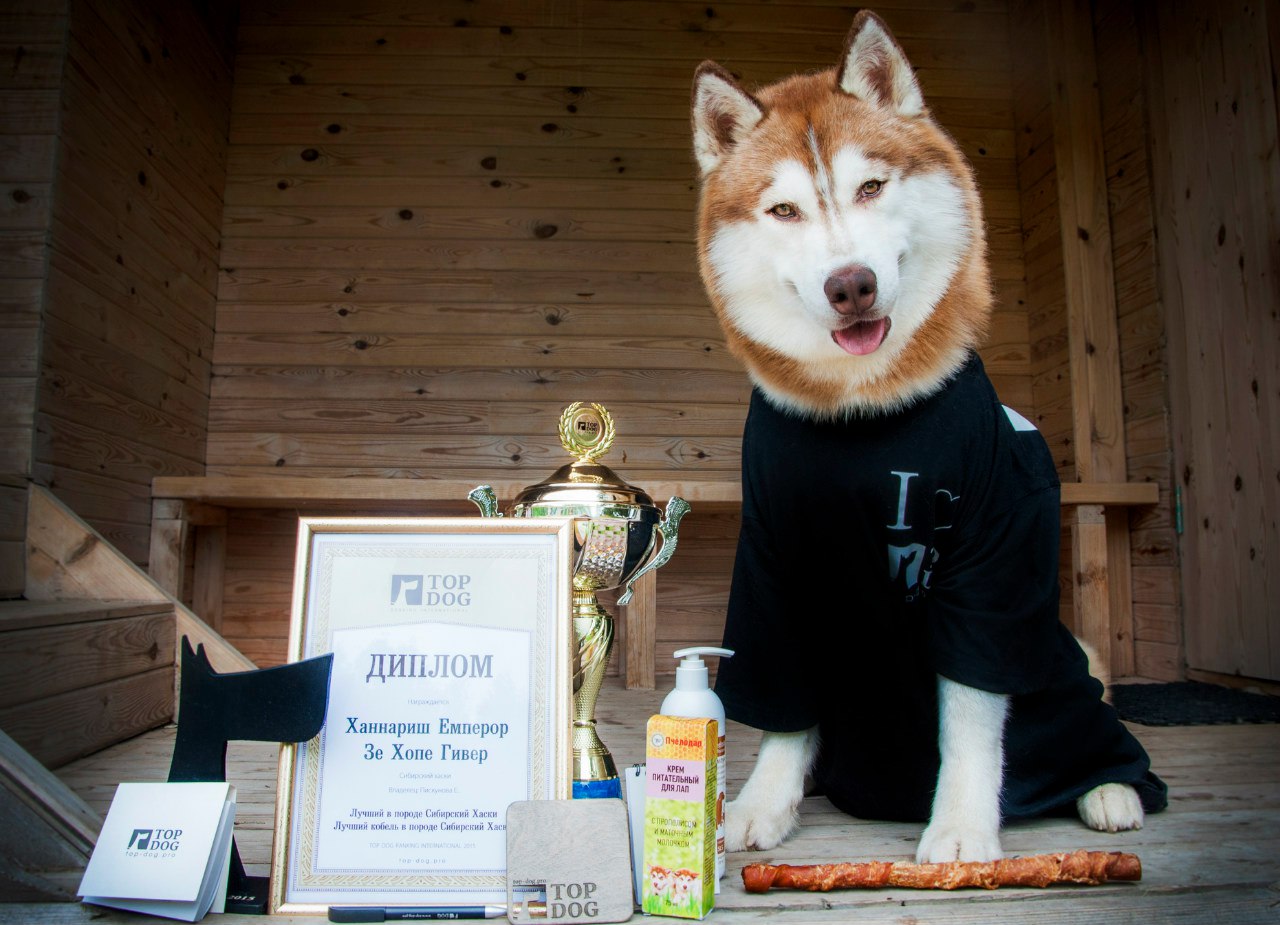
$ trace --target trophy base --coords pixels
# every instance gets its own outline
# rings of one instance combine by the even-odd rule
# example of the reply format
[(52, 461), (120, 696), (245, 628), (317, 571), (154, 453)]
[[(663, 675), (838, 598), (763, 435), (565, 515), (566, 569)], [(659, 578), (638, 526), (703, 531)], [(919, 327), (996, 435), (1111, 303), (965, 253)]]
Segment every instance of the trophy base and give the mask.
[(611, 652), (613, 639), (613, 619), (599, 604), (593, 591), (575, 588), (573, 595), (573, 626), (577, 649), (574, 683), (574, 719), (572, 731), (573, 798), (621, 797), (621, 783), (612, 757), (597, 733), (594, 708)]
[(622, 792), (621, 781), (617, 776), (610, 779), (598, 780), (581, 780), (575, 779), (573, 783), (572, 794), (573, 799), (622, 798)]
[[(606, 795), (619, 796), (619, 775), (611, 755), (599, 738), (592, 723), (575, 724), (573, 728), (573, 763), (572, 770), (575, 798), (582, 789), (584, 796)], [(615, 793), (587, 793), (603, 787), (607, 789), (610, 785), (614, 788)]]

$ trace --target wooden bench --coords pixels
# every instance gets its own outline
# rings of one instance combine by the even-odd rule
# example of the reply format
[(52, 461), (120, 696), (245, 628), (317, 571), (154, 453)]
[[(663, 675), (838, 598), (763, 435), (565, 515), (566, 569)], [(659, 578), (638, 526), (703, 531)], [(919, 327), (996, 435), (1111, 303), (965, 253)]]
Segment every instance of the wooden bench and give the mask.
[[(437, 516), (474, 514), (475, 507), (465, 499), (477, 480), (274, 477), (248, 478), (214, 477), (159, 477), (154, 479), (149, 571), (155, 581), (182, 601), (186, 574), (185, 551), (189, 537), (194, 543), (192, 609), (216, 630), (220, 630), (226, 550), (227, 508), (297, 509), (300, 514), (343, 513)], [(1116, 675), (1133, 674), (1133, 622), (1130, 587), (1127, 506), (1155, 504), (1159, 490), (1154, 483), (1065, 483), (1061, 495), (1072, 537), (1074, 604), (1078, 630)], [(619, 609), (623, 677), (628, 688), (653, 689), (655, 682), (656, 572), (649, 572), (637, 585), (631, 604)], [(733, 509), (741, 503), (740, 486), (737, 479), (649, 481), (642, 486), (660, 505), (673, 495), (684, 497), (694, 509)], [(505, 505), (529, 482), (527, 478), (490, 482)]]
[[(228, 508), (296, 509), (301, 514), (369, 514), (433, 516), (479, 514), (466, 496), (481, 480), (275, 477), (248, 478), (216, 477), (159, 477), (153, 480), (153, 503), (148, 571), (156, 582), (182, 601), (187, 578), (185, 551), (190, 540), (194, 548), (194, 567), (191, 578), (192, 609), (216, 630), (221, 630)], [(655, 682), (656, 572), (650, 572), (638, 582), (630, 605), (618, 608), (622, 674), (629, 688), (652, 689)], [(687, 499), (697, 510), (712, 504), (731, 509), (741, 501), (737, 481), (666, 480), (642, 485), (660, 506), (675, 494)], [(532, 480), (528, 479), (489, 480), (504, 507)]]

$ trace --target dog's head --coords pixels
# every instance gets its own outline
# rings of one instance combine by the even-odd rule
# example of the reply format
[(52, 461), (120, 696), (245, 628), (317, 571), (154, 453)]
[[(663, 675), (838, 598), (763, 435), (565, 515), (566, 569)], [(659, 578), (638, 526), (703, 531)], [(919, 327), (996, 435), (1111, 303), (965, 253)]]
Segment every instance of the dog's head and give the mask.
[(679, 905), (687, 901), (696, 884), (697, 874), (693, 871), (685, 868), (672, 872), (671, 896), (673, 902)]
[(649, 868), (650, 887), (652, 895), (659, 896), (665, 894), (671, 886), (673, 876), (671, 871), (661, 866), (654, 865)]
[(809, 414), (823, 416), (894, 409), (934, 390), (957, 368), (983, 335), (992, 305), (980, 206), (972, 172), (953, 140), (931, 119), (909, 62), (881, 19), (865, 10), (855, 17), (840, 65), (832, 70), (791, 77), (750, 93), (717, 63), (705, 62), (697, 69), (693, 97), (693, 144), (702, 179), (699, 225), (699, 258), (703, 279), (732, 349), (775, 403)]

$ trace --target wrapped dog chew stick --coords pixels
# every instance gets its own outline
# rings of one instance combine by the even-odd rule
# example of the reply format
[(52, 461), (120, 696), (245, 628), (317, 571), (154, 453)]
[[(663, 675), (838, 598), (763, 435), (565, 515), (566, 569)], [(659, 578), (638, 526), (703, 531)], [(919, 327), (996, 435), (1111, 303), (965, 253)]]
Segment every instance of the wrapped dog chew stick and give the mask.
[(1012, 886), (1042, 887), (1062, 883), (1096, 885), (1112, 881), (1136, 881), (1141, 879), (1141, 861), (1136, 855), (1117, 852), (1078, 851), (1070, 853), (1046, 854), (984, 862), (951, 862), (931, 864), (874, 861), (863, 863), (843, 863), (802, 866), (753, 864), (744, 867), (742, 873), (745, 890), (761, 894), (772, 888), (824, 891), (836, 889), (898, 887), (947, 890), (974, 887), (989, 889)]

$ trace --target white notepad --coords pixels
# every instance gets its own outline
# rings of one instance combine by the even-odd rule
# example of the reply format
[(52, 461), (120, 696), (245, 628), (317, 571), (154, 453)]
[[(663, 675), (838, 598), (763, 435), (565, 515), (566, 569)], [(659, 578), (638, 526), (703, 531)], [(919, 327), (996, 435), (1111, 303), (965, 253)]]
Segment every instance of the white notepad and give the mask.
[(187, 921), (199, 921), (208, 911), (223, 912), (229, 869), (237, 790), (227, 783), (120, 783), (78, 891), (84, 902)]

